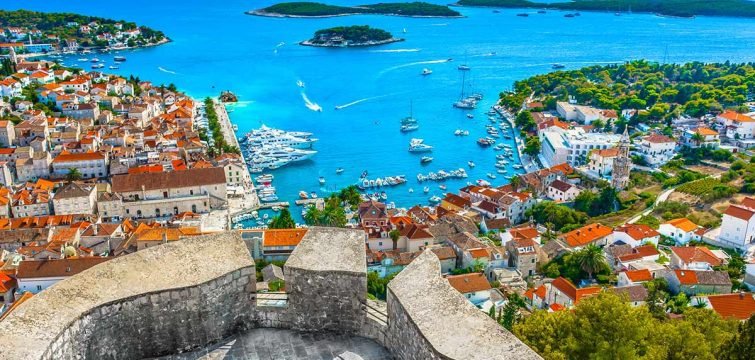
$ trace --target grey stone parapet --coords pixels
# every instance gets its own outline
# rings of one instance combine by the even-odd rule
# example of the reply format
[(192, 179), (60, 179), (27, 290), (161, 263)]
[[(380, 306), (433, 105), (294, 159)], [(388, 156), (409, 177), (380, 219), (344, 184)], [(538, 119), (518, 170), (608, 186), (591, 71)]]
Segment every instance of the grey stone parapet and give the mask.
[(429, 249), (416, 258), (388, 284), (387, 298), (389, 322), (385, 346), (399, 359), (478, 359), (483, 360), (506, 359), (540, 359), (542, 358), (512, 334), (474, 306), (456, 291), (440, 274), (440, 261)]
[(67, 359), (84, 358), (97, 359), (136, 358), (156, 355), (218, 340), (229, 335), (248, 320), (239, 316), (249, 313), (249, 288), (254, 289), (255, 276), (254, 263), (247, 248), (238, 233), (225, 233), (191, 238), (151, 248), (101, 264), (56, 284), (23, 303), (0, 324), (0, 359)]
[(147, 249), (106, 262), (58, 283), (23, 303), (0, 324), (0, 360), (68, 359), (135, 359), (167, 355), (201, 348), (253, 328), (283, 328), (301, 331), (345, 333), (374, 339), (398, 359), (539, 359), (538, 355), (472, 305), (440, 276), (440, 260), (429, 250), (417, 258), (389, 284), (387, 302), (368, 301), (363, 231), (311, 227), (285, 264), (286, 293), (281, 295), (287, 301), (281, 306), (261, 306), (258, 298), (277, 295), (256, 293), (255, 267), (249, 246), (236, 231), (191, 238)]

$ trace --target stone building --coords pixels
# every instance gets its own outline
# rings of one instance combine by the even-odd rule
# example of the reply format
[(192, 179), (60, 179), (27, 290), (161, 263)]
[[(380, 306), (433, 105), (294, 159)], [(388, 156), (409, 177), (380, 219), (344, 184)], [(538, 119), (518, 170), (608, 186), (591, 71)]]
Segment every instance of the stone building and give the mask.
[(612, 186), (619, 191), (625, 189), (629, 183), (629, 177), (632, 164), (631, 158), (629, 156), (630, 140), (628, 134), (628, 127), (625, 127), (624, 133), (618, 146), (619, 152), (618, 156), (614, 160), (613, 165), (612, 182)]
[(156, 218), (175, 215), (182, 212), (204, 213), (227, 205), (226, 177), (223, 168), (196, 168), (183, 171), (165, 172), (157, 172), (117, 175), (112, 177), (112, 191), (121, 195), (124, 211), (123, 216), (137, 218)]
[(56, 215), (77, 214), (94, 214), (97, 208), (96, 203), (96, 186), (85, 184), (79, 184), (75, 182), (71, 182), (57, 190), (52, 199), (53, 210)]

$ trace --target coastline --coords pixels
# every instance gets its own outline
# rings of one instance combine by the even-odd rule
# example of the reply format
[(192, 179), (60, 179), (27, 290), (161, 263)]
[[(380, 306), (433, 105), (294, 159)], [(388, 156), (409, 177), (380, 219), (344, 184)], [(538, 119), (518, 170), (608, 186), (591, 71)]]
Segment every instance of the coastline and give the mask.
[(543, 3), (542, 6), (528, 6), (520, 5), (516, 6), (496, 5), (466, 5), (458, 3), (451, 3), (447, 6), (467, 8), (516, 9), (536, 9), (566, 12), (591, 12), (609, 14), (613, 13), (626, 14), (643, 14), (654, 15), (658, 17), (681, 19), (686, 19), (690, 20), (694, 19), (698, 16), (721, 17), (753, 18), (754, 17), (743, 16), (739, 16), (731, 14), (723, 15), (709, 15), (697, 14), (689, 16), (684, 16), (667, 14), (651, 11), (637, 11), (617, 10), (595, 9), (558, 8), (554, 7), (548, 7), (549, 3)]
[[(235, 198), (229, 197), (228, 206), (228, 224), (232, 226), (232, 221), (233, 217), (243, 213), (250, 212), (259, 208), (260, 203), (252, 183), (244, 183), (244, 195), (240, 198)], [(217, 114), (220, 125), (221, 131), (227, 143), (240, 149), (240, 145), (233, 129), (229, 114), (228, 114), (225, 103), (213, 98), (214, 107)], [(245, 178), (251, 179), (251, 174), (249, 171), (243, 152), (240, 155), (244, 164), (243, 169)]]
[(262, 8), (257, 10), (251, 10), (244, 13), (247, 15), (277, 18), (298, 18), (305, 19), (310, 18), (314, 19), (321, 18), (328, 18), (361, 15), (376, 15), (389, 16), (413, 18), (448, 18), (452, 19), (457, 18), (463, 18), (467, 17), (463, 15), (455, 16), (443, 16), (421, 15), (408, 15), (389, 13), (346, 13), (326, 15), (297, 15), (265, 12)]
[[(145, 45), (130, 47), (109, 48), (93, 47), (88, 48), (84, 48), (84, 50), (89, 51), (100, 53), (104, 53), (108, 51), (131, 51), (140, 49), (144, 49), (154, 47), (173, 42), (170, 38), (166, 37), (158, 42)], [(30, 58), (54, 55), (65, 55), (76, 54), (80, 51), (70, 51), (66, 52), (58, 50), (54, 50), (46, 53), (38, 53), (18, 54), (17, 56), (20, 58)]]
[(406, 40), (402, 38), (392, 38), (387, 40), (377, 41), (372, 41), (364, 43), (353, 44), (345, 45), (341, 45), (317, 44), (310, 41), (312, 40), (307, 40), (299, 42), (298, 44), (304, 46), (318, 47), (329, 48), (338, 48), (361, 47), (378, 46), (398, 42), (402, 42)]

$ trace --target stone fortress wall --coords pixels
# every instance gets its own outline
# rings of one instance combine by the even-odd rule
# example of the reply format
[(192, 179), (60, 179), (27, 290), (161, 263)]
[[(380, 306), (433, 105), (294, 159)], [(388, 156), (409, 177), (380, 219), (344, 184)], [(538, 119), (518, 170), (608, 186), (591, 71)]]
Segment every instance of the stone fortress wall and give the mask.
[[(366, 269), (363, 232), (343, 229), (315, 228), (310, 230), (288, 260), (285, 267), (288, 303), (283, 307), (258, 306), (254, 265), (249, 245), (235, 232), (198, 237), (151, 248), (101, 264), (57, 284), (22, 304), (0, 324), (0, 359), (137, 359), (167, 355), (203, 347), (252, 328), (283, 328), (304, 331), (326, 331), (343, 332), (374, 339), (399, 359), (540, 359), (538, 355), (468, 302), (441, 277), (439, 260), (429, 251), (417, 258), (389, 284), (387, 304), (366, 300)], [(387, 311), (372, 311), (381, 307)]]

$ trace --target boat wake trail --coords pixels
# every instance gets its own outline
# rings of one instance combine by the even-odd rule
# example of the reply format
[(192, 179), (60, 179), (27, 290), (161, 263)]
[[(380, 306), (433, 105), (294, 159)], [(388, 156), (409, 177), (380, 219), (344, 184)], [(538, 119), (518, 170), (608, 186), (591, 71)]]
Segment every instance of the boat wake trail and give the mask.
[(369, 52), (378, 53), (395, 53), (414, 52), (418, 52), (422, 50), (418, 48), (414, 48), (412, 49), (396, 49), (376, 50), (372, 50)]
[(280, 47), (286, 44), (284, 43), (286, 42), (281, 42), (275, 47)]
[(307, 97), (306, 93), (302, 91), (301, 94), (304, 101), (306, 107), (313, 111), (320, 112), (322, 111), (322, 107), (318, 104), (313, 102)]
[(166, 73), (173, 74), (178, 74), (178, 73), (174, 71), (168, 70), (162, 67), (158, 67), (159, 70)]
[(391, 93), (393, 94), (388, 94), (371, 97), (361, 99), (342, 105), (335, 106), (335, 109), (338, 110), (346, 108), (366, 101), (378, 99), (395, 95), (399, 94), (397, 93)]
[(419, 65), (431, 64), (435, 64), (448, 62), (451, 60), (449, 59), (440, 59), (438, 60), (432, 60), (415, 62), (404, 64), (394, 66), (384, 70), (379, 73), (379, 75), (383, 75), (388, 72), (389, 72), (403, 68), (408, 67)]

